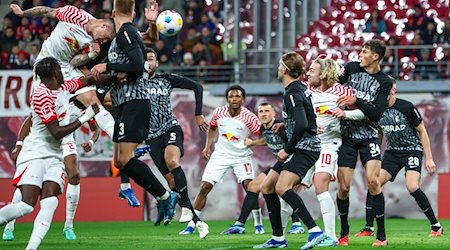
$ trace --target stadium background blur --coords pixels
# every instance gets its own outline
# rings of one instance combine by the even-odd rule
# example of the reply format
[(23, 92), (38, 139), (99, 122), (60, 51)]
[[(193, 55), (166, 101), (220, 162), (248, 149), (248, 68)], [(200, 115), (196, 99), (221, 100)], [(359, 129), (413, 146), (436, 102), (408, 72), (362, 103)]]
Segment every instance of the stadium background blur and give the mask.
[[(305, 58), (307, 65), (319, 55), (327, 54), (341, 63), (356, 60), (363, 41), (376, 37), (386, 41), (388, 48), (381, 70), (399, 79), (399, 97), (414, 102), (422, 113), (429, 133), (433, 152), (439, 175), (430, 177), (423, 170), (422, 187), (440, 218), (450, 218), (450, 202), (442, 198), (450, 196), (450, 111), (450, 79), (450, 0), (302, 0), (164, 0), (159, 2), (160, 10), (174, 9), (183, 16), (184, 26), (180, 33), (173, 37), (162, 37), (152, 46), (159, 55), (160, 71), (175, 73), (195, 79), (204, 85), (204, 114), (209, 119), (214, 108), (225, 103), (223, 94), (227, 84), (241, 83), (247, 91), (246, 106), (253, 111), (262, 101), (269, 100), (281, 108), (281, 95), (283, 89), (276, 79), (277, 59), (287, 50), (295, 50)], [(19, 18), (10, 12), (9, 3), (17, 2), (24, 10), (40, 4), (55, 7), (71, 4), (86, 10), (98, 18), (110, 17), (112, 0), (25, 0), (21, 1), (0, 1), (0, 14), (3, 18), (0, 48), (0, 177), (0, 206), (10, 201), (13, 189), (9, 185), (15, 169), (9, 154), (14, 147), (17, 133), (24, 118), (29, 112), (28, 98), (32, 74), (31, 69), (43, 40), (49, 35), (55, 25), (54, 21), (47, 18)], [(173, 94), (173, 108), (185, 132), (185, 156), (182, 161), (190, 186), (191, 198), (197, 193), (206, 161), (200, 158), (206, 135), (198, 131), (193, 120), (194, 99), (191, 93), (180, 91)], [(83, 193), (100, 183), (97, 178), (102, 178), (101, 185), (110, 185), (114, 195), (97, 194), (103, 199), (119, 202), (115, 194), (119, 178), (111, 178), (110, 161), (112, 154), (112, 144), (104, 133), (92, 152), (86, 153), (79, 151)], [(227, 175), (210, 196), (203, 216), (207, 219), (230, 219), (235, 217), (245, 194), (232, 175)], [(422, 218), (423, 214), (405, 190), (403, 175), (399, 175), (397, 181), (385, 187), (387, 217)], [(364, 179), (364, 170), (359, 166), (354, 177), (351, 199), (350, 216), (361, 218), (364, 214), (364, 202), (367, 189)], [(255, 147), (254, 152), (254, 162), (259, 171), (271, 166), (274, 159), (265, 147)], [(154, 200), (139, 191), (139, 198), (145, 200), (144, 208), (138, 210), (136, 219), (147, 219), (154, 214)], [(142, 31), (148, 28), (143, 16), (144, 0), (136, 0), (136, 24)], [(302, 194), (315, 217), (321, 213), (313, 191), (309, 190)], [(80, 204), (79, 220), (96, 220), (83, 216), (83, 204), (88, 204), (88, 199), (99, 199), (94, 195), (86, 196), (82, 194)], [(89, 138), (88, 127), (84, 127), (76, 133), (78, 144)], [(334, 198), (337, 187), (334, 183), (330, 189)]]

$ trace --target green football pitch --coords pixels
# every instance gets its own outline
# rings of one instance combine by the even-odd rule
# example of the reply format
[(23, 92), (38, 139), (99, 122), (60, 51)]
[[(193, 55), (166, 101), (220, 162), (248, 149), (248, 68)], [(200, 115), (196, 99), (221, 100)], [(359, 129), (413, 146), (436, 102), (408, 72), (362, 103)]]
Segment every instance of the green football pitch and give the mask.
[[(253, 220), (249, 219), (246, 228), (246, 234), (240, 235), (220, 235), (220, 232), (228, 228), (232, 221), (208, 221), (210, 233), (206, 239), (200, 239), (197, 232), (192, 235), (179, 236), (178, 232), (183, 229), (184, 225), (174, 222), (167, 226), (160, 226), (156, 227), (150, 222), (79, 222), (75, 224), (77, 240), (73, 241), (67, 241), (62, 234), (63, 223), (53, 223), (39, 249), (91, 249), (95, 250), (110, 249), (226, 249), (251, 249), (253, 245), (260, 244), (269, 239), (271, 230), (269, 221), (263, 221), (267, 234), (259, 235), (254, 235)], [(402, 249), (450, 249), (450, 235), (444, 231), (444, 236), (437, 238), (428, 238), (430, 228), (427, 220), (399, 219), (387, 219), (386, 224), (389, 248)], [(0, 241), (0, 249), (25, 249), (32, 229), (32, 223), (17, 223), (15, 233), (15, 240), (10, 242)], [(350, 245), (344, 249), (373, 249), (371, 245), (375, 238), (371, 237), (357, 238), (350, 236)], [(287, 235), (288, 249), (299, 249), (305, 242), (307, 234)], [(364, 225), (364, 220), (350, 220), (352, 236)], [(444, 229), (450, 229), (450, 220), (441, 220)]]

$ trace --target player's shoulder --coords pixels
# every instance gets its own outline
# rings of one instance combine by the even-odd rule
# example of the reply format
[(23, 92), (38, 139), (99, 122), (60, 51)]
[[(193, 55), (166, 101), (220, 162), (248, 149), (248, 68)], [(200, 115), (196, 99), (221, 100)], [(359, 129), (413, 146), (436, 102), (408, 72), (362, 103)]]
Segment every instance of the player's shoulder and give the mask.
[(391, 107), (397, 109), (401, 111), (406, 111), (411, 110), (415, 108), (415, 105), (411, 102), (403, 99), (397, 98), (395, 104)]
[(346, 73), (355, 73), (360, 71), (363, 69), (360, 67), (360, 63), (356, 61), (352, 61), (354, 62), (350, 62), (345, 65), (345, 71), (349, 71)]
[(392, 87), (392, 83), (394, 82), (394, 79), (390, 76), (384, 72), (380, 71), (376, 76), (377, 80), (382, 84), (383, 84), (391, 85)]

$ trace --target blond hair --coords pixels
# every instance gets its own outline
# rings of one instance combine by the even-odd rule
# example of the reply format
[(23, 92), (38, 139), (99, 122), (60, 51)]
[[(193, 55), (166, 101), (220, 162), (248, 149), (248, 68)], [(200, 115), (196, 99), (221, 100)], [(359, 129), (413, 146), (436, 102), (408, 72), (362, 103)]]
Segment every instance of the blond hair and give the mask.
[(318, 58), (312, 63), (316, 63), (320, 65), (320, 75), (325, 79), (323, 79), (329, 87), (333, 86), (338, 80), (340, 75), (339, 70), (340, 66), (339, 65), (336, 61), (330, 58), (324, 58), (326, 59)]

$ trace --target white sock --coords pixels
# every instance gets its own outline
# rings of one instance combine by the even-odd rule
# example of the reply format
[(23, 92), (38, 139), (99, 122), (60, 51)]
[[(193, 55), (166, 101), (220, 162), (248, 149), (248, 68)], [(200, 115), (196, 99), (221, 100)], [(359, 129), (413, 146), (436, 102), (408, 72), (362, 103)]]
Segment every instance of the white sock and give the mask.
[(40, 201), (40, 210), (35, 219), (32, 234), (28, 243), (26, 249), (38, 249), (38, 247), (48, 231), (50, 227), (54, 213), (58, 205), (58, 200), (56, 196), (51, 196)]
[(284, 235), (280, 236), (273, 236), (272, 234), (272, 239), (277, 241), (281, 241), (285, 240), (285, 236)]
[(254, 226), (262, 225), (262, 219), (261, 212), (261, 208), (257, 208), (259, 209), (254, 209), (253, 208), (252, 213), (254, 220)]
[[(12, 200), (12, 204), (14, 204), (19, 203), (22, 199), (22, 197), (21, 192), (19, 188), (16, 188), (15, 192), (14, 192)], [(12, 231), (14, 230), (15, 220), (11, 220), (7, 225), (6, 223), (5, 230), (7, 230), (7, 229)]]
[(194, 209), (195, 214), (196, 212), (197, 217), (201, 218), (200, 217), (201, 215), (201, 211), (200, 210), (196, 210)]
[(308, 233), (311, 233), (319, 232), (323, 231), (319, 228), (321, 227), (316, 226), (310, 229), (308, 229)]
[(131, 188), (131, 184), (129, 183), (121, 183), (120, 186), (121, 190), (125, 190), (129, 188)]
[(195, 224), (193, 220), (191, 220), (188, 224), (189, 227), (195, 228), (196, 225)]
[(0, 209), (0, 226), (7, 224), (10, 221), (24, 216), (32, 212), (33, 211), (33, 207), (29, 205), (22, 201), (19, 202), (19, 203), (7, 205)]
[(317, 197), (319, 202), (324, 224), (325, 233), (329, 236), (331, 236), (335, 239), (336, 239), (335, 228), (335, 205), (331, 196), (329, 192), (327, 191), (317, 195)]
[(114, 130), (114, 126), (115, 122), (114, 119), (110, 113), (101, 105), (99, 105), (99, 113), (97, 113), (94, 117), (99, 127), (100, 128), (107, 133), (110, 138), (113, 138)]
[(168, 199), (170, 196), (169, 192), (167, 191), (161, 196), (156, 198), (158, 199), (159, 197), (159, 200), (163, 200), (163, 201)]
[(77, 185), (73, 185), (69, 183), (67, 188), (66, 195), (66, 219), (64, 228), (73, 228), (73, 222), (76, 211), (78, 205), (80, 194), (80, 184)]
[(430, 226), (441, 227), (441, 225), (438, 221), (438, 223), (433, 224)]
[(280, 197), (281, 212), (280, 210), (281, 219), (283, 230), (283, 232), (286, 228), (289, 220), (291, 218), (292, 212), (293, 211), (291, 206), (285, 201), (281, 198)]

